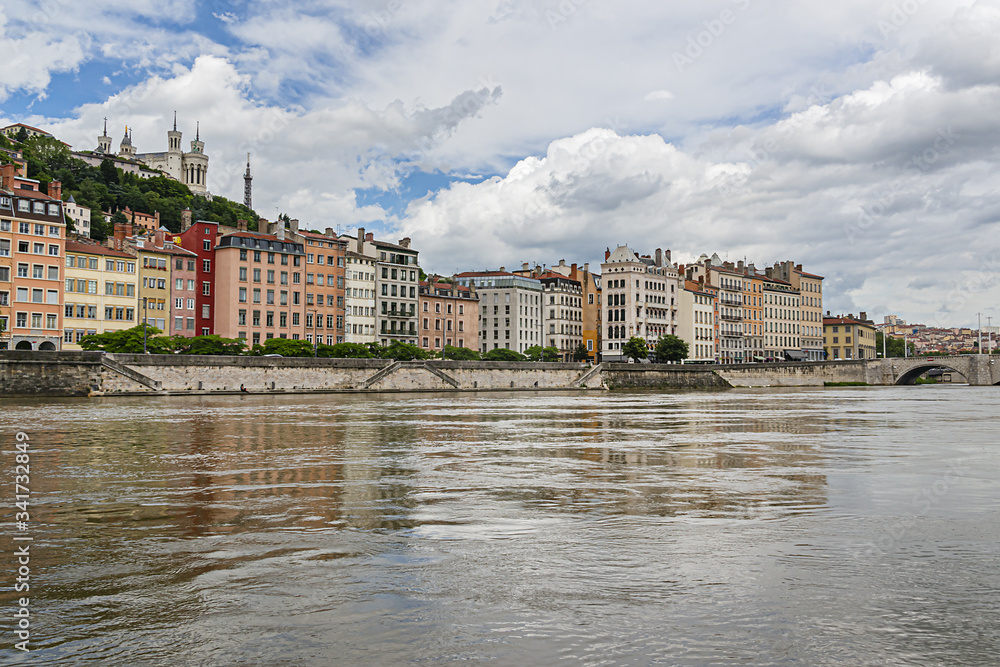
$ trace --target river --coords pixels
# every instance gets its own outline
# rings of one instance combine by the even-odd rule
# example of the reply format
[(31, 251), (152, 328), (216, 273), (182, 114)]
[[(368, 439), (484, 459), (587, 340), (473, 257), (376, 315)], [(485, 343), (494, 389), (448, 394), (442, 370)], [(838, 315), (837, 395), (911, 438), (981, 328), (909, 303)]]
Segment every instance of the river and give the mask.
[[(600, 664), (782, 665), (995, 665), (1000, 654), (1000, 454), (997, 433), (1000, 393), (995, 387), (922, 386), (667, 392), (302, 395), (0, 400), (3, 458), (4, 549), (0, 663), (15, 657), (12, 535), (30, 536), (31, 665), (374, 665), (482, 662), (499, 665)], [(14, 527), (14, 433), (30, 436), (30, 522), (21, 534)]]

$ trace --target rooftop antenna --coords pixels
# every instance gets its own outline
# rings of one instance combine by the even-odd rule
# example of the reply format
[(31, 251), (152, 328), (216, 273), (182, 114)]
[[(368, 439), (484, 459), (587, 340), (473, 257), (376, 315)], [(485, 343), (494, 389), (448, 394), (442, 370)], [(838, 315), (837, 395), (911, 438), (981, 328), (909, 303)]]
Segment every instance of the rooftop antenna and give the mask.
[(174, 114), (173, 129), (175, 132), (177, 129), (177, 112), (178, 111), (174, 110)]

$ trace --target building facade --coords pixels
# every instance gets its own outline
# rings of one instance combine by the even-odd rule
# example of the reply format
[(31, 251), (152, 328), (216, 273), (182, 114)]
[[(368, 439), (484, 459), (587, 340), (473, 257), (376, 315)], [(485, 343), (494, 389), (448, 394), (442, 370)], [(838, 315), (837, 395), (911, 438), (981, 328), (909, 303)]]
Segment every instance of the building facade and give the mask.
[(493, 349), (511, 349), (522, 354), (530, 347), (543, 344), (542, 323), (542, 283), (536, 279), (511, 273), (502, 268), (498, 271), (468, 272), (457, 274), (454, 278), (456, 284), (475, 289), (479, 296), (479, 351), (484, 354)]
[(798, 291), (800, 296), (799, 301), (800, 314), (799, 319), (800, 328), (799, 332), (801, 349), (808, 360), (822, 360), (824, 356), (824, 344), (822, 292), (823, 277), (818, 275), (805, 272), (801, 264), (785, 261), (775, 265), (767, 270), (767, 276), (785, 281)]
[(394, 340), (418, 346), (418, 293), (419, 279), (418, 252), (410, 247), (410, 238), (404, 238), (397, 244), (376, 240), (372, 240), (377, 254), (376, 262), (376, 302), (378, 326), (378, 340), (383, 345), (390, 345)]
[(543, 347), (555, 347), (562, 361), (573, 361), (577, 349), (583, 342), (582, 332), (583, 324), (583, 304), (582, 287), (579, 281), (551, 271), (538, 276), (543, 288)]
[(626, 342), (633, 336), (645, 339), (647, 350), (652, 351), (660, 337), (676, 333), (677, 321), (678, 270), (670, 264), (670, 251), (656, 250), (655, 257), (640, 256), (626, 246), (618, 246), (614, 252), (606, 250), (602, 271), (603, 294), (605, 298), (604, 319), (607, 338), (602, 341), (602, 361), (626, 361), (622, 351)]
[[(378, 268), (378, 252), (375, 247), (373, 235), (365, 232), (365, 228), (359, 228), (356, 237), (345, 236), (341, 237), (345, 244), (345, 324), (344, 341), (350, 343), (365, 344), (378, 342), (378, 335), (376, 292), (377, 288), (376, 275)], [(332, 233), (333, 229), (328, 229), (328, 234)]]
[(431, 352), (443, 352), (446, 346), (478, 350), (479, 338), (479, 311), (478, 296), (473, 288), (453, 283), (422, 281), (419, 288), (419, 304), (418, 309), (420, 324), (420, 347)]
[(677, 336), (688, 344), (688, 361), (700, 363), (713, 363), (715, 359), (715, 299), (714, 294), (704, 289), (704, 284), (696, 281), (685, 281), (684, 288), (679, 292)]
[(65, 263), (64, 328), (63, 349), (81, 350), (80, 343), (84, 336), (118, 331), (136, 326), (140, 315), (137, 311), (137, 258), (129, 253), (94, 244), (67, 240)]
[(801, 295), (789, 282), (775, 278), (767, 278), (763, 281), (764, 297), (764, 312), (765, 342), (764, 355), (766, 361), (805, 360), (809, 356), (803, 354), (800, 335), (801, 328), (799, 304)]
[(862, 312), (856, 319), (854, 314), (824, 317), (823, 323), (825, 347), (830, 360), (845, 359), (873, 359), (877, 358), (876, 349), (876, 329), (874, 323), (867, 319), (866, 313)]
[(61, 350), (63, 338), (63, 269), (65, 245), (65, 226), (60, 183), (49, 183), (50, 196), (39, 191), (39, 181), (24, 178), (25, 168), (23, 163), (2, 165), (0, 187), (0, 349)]

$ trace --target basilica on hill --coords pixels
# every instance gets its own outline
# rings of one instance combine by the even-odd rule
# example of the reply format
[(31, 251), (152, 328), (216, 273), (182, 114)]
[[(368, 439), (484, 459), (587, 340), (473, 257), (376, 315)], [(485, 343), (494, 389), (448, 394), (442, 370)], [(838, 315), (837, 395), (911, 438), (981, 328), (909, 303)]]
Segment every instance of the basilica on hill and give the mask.
[(196, 125), (196, 139), (190, 142), (190, 151), (184, 152), (182, 148), (182, 134), (177, 128), (177, 120), (175, 111), (173, 129), (167, 132), (168, 149), (164, 152), (146, 153), (138, 153), (133, 143), (131, 130), (127, 127), (116, 154), (112, 148), (112, 139), (108, 135), (106, 118), (103, 134), (98, 137), (98, 145), (95, 150), (73, 155), (97, 166), (104, 159), (111, 159), (117, 167), (145, 178), (156, 175), (161, 172), (186, 185), (192, 193), (211, 198), (207, 188), (207, 174), (209, 158), (204, 151), (204, 143), (200, 139), (200, 127)]

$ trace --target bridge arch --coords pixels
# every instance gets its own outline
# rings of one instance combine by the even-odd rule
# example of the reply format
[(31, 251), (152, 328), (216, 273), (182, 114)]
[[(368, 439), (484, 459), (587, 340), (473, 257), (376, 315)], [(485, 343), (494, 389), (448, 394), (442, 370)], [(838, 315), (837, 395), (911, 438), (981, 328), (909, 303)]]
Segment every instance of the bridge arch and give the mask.
[(913, 385), (918, 378), (925, 373), (933, 369), (945, 369), (962, 377), (968, 382), (967, 375), (954, 367), (940, 362), (928, 362), (921, 364), (915, 364), (904, 371), (896, 378), (894, 385)]

